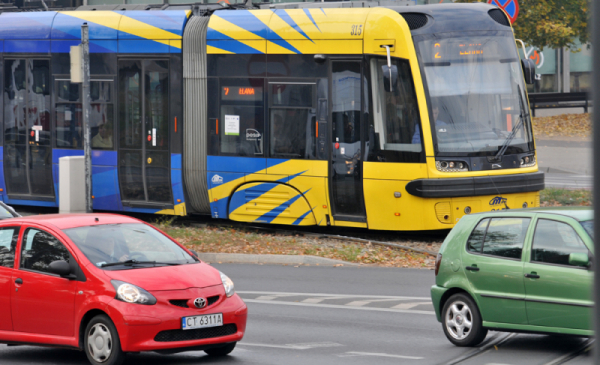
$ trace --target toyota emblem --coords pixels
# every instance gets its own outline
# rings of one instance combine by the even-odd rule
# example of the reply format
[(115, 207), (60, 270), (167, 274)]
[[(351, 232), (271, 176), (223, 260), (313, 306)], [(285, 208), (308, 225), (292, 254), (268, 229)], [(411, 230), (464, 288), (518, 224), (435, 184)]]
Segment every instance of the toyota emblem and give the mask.
[(206, 299), (204, 298), (199, 297), (194, 300), (194, 303), (195, 307), (200, 308), (200, 309), (205, 307), (207, 303)]

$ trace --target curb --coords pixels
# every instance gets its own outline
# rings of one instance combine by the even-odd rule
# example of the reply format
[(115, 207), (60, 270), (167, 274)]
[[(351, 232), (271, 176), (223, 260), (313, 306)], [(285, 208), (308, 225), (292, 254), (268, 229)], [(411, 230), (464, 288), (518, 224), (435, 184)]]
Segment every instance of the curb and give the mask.
[(556, 168), (554, 167), (545, 167), (539, 166), (537, 170), (546, 173), (570, 174), (573, 175), (588, 175), (587, 172), (579, 172)]
[(201, 260), (210, 263), (237, 263), (260, 264), (296, 265), (308, 265), (331, 266), (361, 266), (357, 264), (344, 261), (306, 255), (271, 255), (249, 254), (225, 253), (199, 253), (198, 256)]

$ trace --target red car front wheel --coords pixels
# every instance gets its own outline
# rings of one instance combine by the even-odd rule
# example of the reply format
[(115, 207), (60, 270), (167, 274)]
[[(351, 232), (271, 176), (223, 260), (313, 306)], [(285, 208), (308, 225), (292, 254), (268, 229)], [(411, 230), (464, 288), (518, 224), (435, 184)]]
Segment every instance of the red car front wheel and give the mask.
[(84, 333), (84, 350), (91, 364), (96, 365), (119, 365), (123, 363), (124, 359), (124, 354), (121, 348), (118, 333), (112, 321), (105, 315), (97, 315), (89, 322)]

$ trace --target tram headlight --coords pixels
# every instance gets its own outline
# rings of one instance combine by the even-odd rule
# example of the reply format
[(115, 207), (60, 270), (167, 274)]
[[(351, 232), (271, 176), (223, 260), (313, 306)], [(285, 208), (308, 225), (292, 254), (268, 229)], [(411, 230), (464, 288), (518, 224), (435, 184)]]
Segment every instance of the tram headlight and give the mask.
[(522, 157), (520, 161), (520, 167), (532, 167), (536, 165), (536, 160), (535, 156), (524, 156), (526, 157)]
[(436, 161), (436, 167), (438, 171), (443, 172), (462, 172), (469, 171), (469, 169), (467, 163), (463, 161)]

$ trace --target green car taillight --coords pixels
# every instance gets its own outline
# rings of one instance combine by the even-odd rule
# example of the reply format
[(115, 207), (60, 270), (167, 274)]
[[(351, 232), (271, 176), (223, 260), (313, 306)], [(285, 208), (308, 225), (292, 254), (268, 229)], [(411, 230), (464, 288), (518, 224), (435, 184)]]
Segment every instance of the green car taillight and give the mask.
[(438, 274), (442, 259), (442, 254), (440, 253), (439, 252), (436, 258), (435, 267), (435, 276), (439, 275)]

